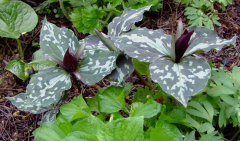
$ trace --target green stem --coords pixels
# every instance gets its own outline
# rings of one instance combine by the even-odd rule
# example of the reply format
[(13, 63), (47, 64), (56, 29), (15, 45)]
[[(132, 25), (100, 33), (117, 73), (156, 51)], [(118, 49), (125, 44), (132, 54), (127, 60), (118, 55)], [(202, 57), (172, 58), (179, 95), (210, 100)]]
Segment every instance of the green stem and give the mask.
[(140, 73), (135, 69), (134, 70), (135, 74), (136, 74), (142, 83), (147, 86), (151, 89), (150, 85), (146, 82)]
[(70, 20), (70, 18), (67, 13), (67, 12), (64, 7), (63, 0), (59, 0), (60, 7), (63, 13), (68, 20)]
[(20, 42), (18, 38), (16, 38), (19, 50), (21, 60), (24, 60), (24, 57), (22, 47)]
[(98, 21), (103, 24), (107, 25), (108, 23), (100, 19)]
[(150, 71), (148, 69), (148, 74), (147, 75), (148, 81), (150, 85), (150, 88), (149, 86), (150, 90), (153, 88), (153, 84), (151, 80)]
[(72, 75), (73, 80), (78, 89), (79, 94), (81, 92), (81, 88), (78, 82), (78, 80), (77, 80), (75, 75)]
[(240, 127), (238, 130), (233, 136), (230, 140), (231, 141), (232, 141), (237, 137), (240, 132)]
[(108, 23), (108, 21), (112, 15), (113, 13), (111, 10), (110, 12), (105, 20), (106, 23)]

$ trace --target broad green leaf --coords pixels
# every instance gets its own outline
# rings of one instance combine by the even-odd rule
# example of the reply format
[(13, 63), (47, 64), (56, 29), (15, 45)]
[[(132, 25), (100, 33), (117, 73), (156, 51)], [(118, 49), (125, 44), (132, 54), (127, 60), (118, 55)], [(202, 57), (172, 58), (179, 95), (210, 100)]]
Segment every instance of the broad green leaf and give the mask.
[(83, 118), (92, 116), (90, 111), (87, 105), (82, 97), (82, 95), (80, 95), (78, 96), (73, 98), (70, 103), (65, 104), (60, 107), (60, 111), (64, 118), (69, 122), (74, 121), (72, 120)]
[(187, 103), (191, 98), (191, 96), (193, 96), (200, 92), (201, 90), (205, 88), (211, 75), (211, 69), (206, 60), (202, 58), (189, 56), (181, 59), (180, 63), (177, 64), (173, 62), (170, 58), (161, 58), (154, 61), (150, 66), (151, 76), (153, 81), (158, 83), (165, 92), (173, 96), (186, 107), (187, 107)]
[(56, 63), (53, 62), (47, 59), (44, 55), (41, 49), (33, 53), (32, 61), (28, 64), (36, 71), (39, 71), (46, 68), (56, 66)]
[(116, 66), (116, 59), (119, 53), (120, 52), (113, 52), (105, 50), (94, 50), (94, 51), (86, 53), (85, 57), (80, 61), (78, 65), (78, 69), (80, 73), (82, 78), (81, 79), (82, 82), (89, 85), (92, 85), (98, 82), (104, 78), (106, 76), (112, 72)]
[(36, 74), (33, 75), (28, 86), (27, 87), (26, 93), (22, 93), (17, 95), (13, 97), (5, 97), (14, 105), (19, 109), (24, 111), (28, 111), (32, 113), (41, 113), (45, 111), (46, 111), (52, 107), (52, 105), (57, 104), (61, 97), (64, 90), (66, 90), (70, 89), (71, 85), (70, 75), (66, 71), (61, 68), (57, 67), (52, 67), (40, 71)]
[(102, 29), (102, 26), (100, 22), (99, 23), (99, 19), (103, 18), (104, 14), (104, 12), (99, 8), (95, 5), (96, 6), (79, 7), (74, 9), (70, 16), (70, 20), (71, 20), (74, 26), (75, 27), (76, 27), (79, 32), (83, 32), (84, 34), (88, 33), (92, 34), (94, 33), (94, 29), (96, 28), (100, 30)]
[(195, 141), (195, 131), (190, 132), (192, 133), (186, 135), (184, 139), (184, 141)]
[[(99, 113), (100, 113), (100, 108), (98, 102), (98, 100), (96, 96), (92, 97), (91, 99), (89, 98), (88, 97), (87, 102), (89, 106), (90, 111), (95, 111)], [(96, 95), (99, 93), (95, 94)]]
[(130, 30), (135, 23), (142, 20), (144, 11), (145, 11), (149, 10), (151, 6), (145, 6), (145, 7), (138, 9), (130, 9), (124, 10), (123, 14), (121, 16), (117, 17), (116, 17), (109, 23), (108, 28), (108, 36), (112, 37), (115, 36), (120, 36), (121, 33), (125, 32)]
[(102, 121), (97, 118), (93, 117), (89, 117), (84, 119), (83, 119), (75, 123), (72, 127), (71, 131), (68, 135), (64, 140), (65, 141), (78, 141), (76, 140), (82, 141), (80, 140), (89, 141), (97, 141), (97, 136), (96, 136), (101, 129), (102, 127), (103, 129), (104, 123)]
[(147, 75), (149, 70), (149, 63), (141, 62), (138, 60), (134, 58), (133, 59), (133, 64), (135, 69), (142, 75)]
[(72, 125), (68, 122), (60, 122), (57, 121), (53, 122), (47, 122), (42, 125), (33, 132), (33, 133), (35, 140), (40, 141), (60, 141), (65, 138), (70, 131), (72, 127)]
[(111, 113), (116, 112), (118, 112), (120, 110), (125, 110), (124, 92), (124, 88), (120, 87), (109, 86), (104, 92), (103, 92), (97, 95), (100, 108), (101, 112)]
[(169, 123), (165, 121), (160, 121), (159, 119), (158, 123), (155, 128), (150, 134), (150, 139), (146, 141), (161, 141), (159, 140), (166, 141), (183, 141), (183, 136), (176, 126)]
[(19, 1), (11, 1), (7, 2), (0, 4), (0, 36), (4, 37), (15, 38), (19, 38), (22, 33), (24, 32), (28, 32), (34, 29), (38, 22), (38, 18), (36, 14), (32, 8), (27, 4), (23, 2)]
[(27, 73), (28, 65), (26, 64), (21, 60), (17, 59), (14, 59), (10, 61), (5, 68), (7, 70), (11, 72), (16, 75), (16, 76), (24, 81), (28, 79), (29, 78), (29, 74)]
[(130, 118), (125, 118), (116, 120), (111, 122), (108, 122), (97, 135), (98, 139), (98, 141), (142, 141), (144, 140), (143, 127), (143, 118), (141, 117), (128, 117)]
[(74, 54), (75, 54), (78, 49), (80, 46), (80, 45), (77, 38), (72, 31), (64, 27), (60, 28), (53, 24), (48, 22), (45, 17), (43, 23), (40, 36), (40, 47), (43, 52), (44, 56), (46, 54), (57, 57), (58, 58), (62, 61), (64, 56), (69, 46), (69, 51)]
[(143, 116), (145, 118), (150, 118), (156, 115), (160, 112), (161, 108), (161, 104), (158, 103), (152, 99), (150, 99), (144, 104), (140, 102), (134, 103), (131, 104), (131, 106), (130, 117), (134, 117)]
[(210, 133), (214, 131), (215, 129), (211, 123), (206, 122), (206, 123), (201, 124), (198, 130), (199, 132), (203, 132), (202, 133), (207, 131), (207, 133)]
[(200, 125), (199, 123), (190, 116), (187, 114), (186, 115), (186, 119), (192, 127), (197, 128), (195, 129), (199, 129)]

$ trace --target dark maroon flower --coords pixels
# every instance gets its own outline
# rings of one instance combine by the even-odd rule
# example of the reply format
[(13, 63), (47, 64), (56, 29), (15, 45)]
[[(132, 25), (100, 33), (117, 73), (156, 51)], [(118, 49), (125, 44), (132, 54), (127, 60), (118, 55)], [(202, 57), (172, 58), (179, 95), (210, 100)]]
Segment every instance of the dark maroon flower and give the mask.
[(79, 71), (77, 70), (78, 64), (79, 61), (81, 56), (82, 56), (83, 52), (84, 49), (86, 44), (84, 42), (84, 44), (80, 46), (75, 55), (74, 54), (69, 52), (69, 47), (67, 50), (65, 54), (64, 55), (63, 61), (58, 58), (54, 56), (51, 56), (46, 54), (45, 56), (49, 59), (58, 64), (58, 65), (69, 73), (74, 74), (78, 79), (82, 79), (81, 78)]
[(179, 63), (180, 60), (189, 46), (190, 45), (189, 42), (191, 37), (194, 32), (194, 30), (193, 30), (189, 32), (186, 29), (183, 34), (175, 41), (175, 63)]
[(69, 47), (64, 56), (63, 62), (64, 68), (67, 72), (72, 72), (76, 71), (78, 63), (78, 61), (74, 54), (73, 53), (69, 53)]

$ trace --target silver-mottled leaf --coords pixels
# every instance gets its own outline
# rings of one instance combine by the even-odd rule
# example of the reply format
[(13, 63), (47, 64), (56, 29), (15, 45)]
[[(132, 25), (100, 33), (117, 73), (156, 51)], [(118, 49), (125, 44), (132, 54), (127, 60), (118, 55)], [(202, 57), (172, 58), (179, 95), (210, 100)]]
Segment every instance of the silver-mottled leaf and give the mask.
[(186, 107), (187, 106), (187, 102), (191, 99), (191, 96), (193, 96), (205, 88), (211, 75), (211, 71), (210, 67), (206, 61), (206, 60), (202, 58), (189, 56), (182, 59), (180, 63), (177, 64), (173, 62), (170, 58), (165, 57), (155, 60), (150, 66), (151, 76), (153, 81), (157, 82), (165, 92), (173, 96)]
[(80, 44), (85, 43), (86, 43), (85, 50), (98, 50), (96, 49), (108, 50), (107, 46), (106, 48), (105, 46), (102, 42), (97, 35), (90, 35), (79, 41)]
[(152, 7), (150, 6), (145, 6), (145, 7), (138, 9), (128, 9), (123, 12), (123, 13), (120, 17), (116, 17), (109, 23), (108, 30), (108, 36), (119, 36), (122, 32), (129, 31), (135, 23), (142, 20), (144, 11), (148, 10)]
[(40, 35), (40, 46), (45, 55), (46, 54), (57, 57), (61, 60), (63, 60), (63, 57), (69, 46), (70, 48), (70, 52), (74, 54), (78, 49), (80, 46), (80, 45), (77, 38), (72, 31), (64, 27), (60, 28), (55, 25), (51, 23), (50, 23), (45, 19), (43, 23)]
[(117, 83), (118, 84), (119, 84), (134, 71), (134, 67), (132, 62), (132, 58), (131, 58), (126, 55), (121, 55), (119, 56), (118, 57), (116, 63), (116, 69), (113, 70), (106, 78), (112, 81), (116, 81)]
[(209, 51), (212, 49), (221, 50), (223, 46), (227, 46), (231, 45), (235, 46), (236, 42), (236, 36), (228, 40), (227, 39), (223, 39), (219, 38), (217, 34), (212, 30), (208, 29), (208, 28), (200, 26), (192, 26), (188, 28), (189, 31), (194, 30), (194, 32), (191, 38), (192, 39), (198, 37), (200, 37), (193, 41), (186, 51), (184, 55), (185, 56), (189, 55), (199, 50), (208, 51)]
[(7, 99), (11, 101), (13, 105), (24, 111), (29, 111), (32, 113), (40, 113), (47, 110), (51, 107), (51, 104), (56, 104), (60, 99), (64, 90), (66, 90), (70, 89), (71, 85), (70, 74), (67, 73), (64, 69), (57, 67), (52, 67), (39, 71), (37, 74), (33, 75), (28, 86), (27, 87), (26, 93), (22, 93), (13, 97), (8, 97)]
[(79, 64), (78, 69), (81, 75), (82, 79), (81, 79), (83, 83), (90, 85), (92, 85), (98, 82), (104, 78), (106, 76), (111, 73), (114, 68), (116, 67), (116, 59), (118, 55), (121, 52), (115, 52), (104, 50), (95, 50), (91, 52), (88, 52), (84, 58), (83, 58)]
[(56, 108), (52, 110), (51, 110), (44, 114), (44, 115), (41, 121), (37, 123), (39, 124), (37, 125), (40, 125), (44, 123), (45, 122), (54, 122), (56, 119), (57, 113), (58, 115), (59, 110), (60, 109)]
[(159, 29), (157, 30), (153, 30), (145, 28), (137, 28), (139, 29), (132, 30), (118, 37), (111, 37), (114, 42), (119, 49), (122, 50), (132, 58), (136, 58), (141, 61), (146, 62), (151, 62), (163, 56), (170, 56), (171, 46), (171, 36), (164, 33), (163, 30)]

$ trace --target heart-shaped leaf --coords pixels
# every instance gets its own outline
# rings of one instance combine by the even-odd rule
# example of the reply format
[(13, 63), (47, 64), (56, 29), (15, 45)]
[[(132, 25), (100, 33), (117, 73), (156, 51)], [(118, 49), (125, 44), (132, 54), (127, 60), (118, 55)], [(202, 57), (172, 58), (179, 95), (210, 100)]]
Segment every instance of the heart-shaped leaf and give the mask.
[(19, 1), (8, 1), (10, 2), (5, 2), (1, 4), (0, 5), (0, 26), (0, 36), (4, 37), (15, 38), (19, 38), (22, 32), (28, 32), (34, 29), (34, 28), (37, 24), (38, 20), (38, 18), (34, 10), (28, 5), (23, 2)]
[(60, 99), (64, 90), (66, 90), (70, 89), (71, 85), (70, 75), (66, 71), (61, 68), (56, 67), (52, 67), (39, 71), (37, 74), (33, 75), (28, 86), (27, 87), (26, 93), (22, 93), (13, 97), (7, 97), (7, 99), (11, 101), (13, 105), (14, 105), (19, 109), (25, 111), (29, 111), (32, 113), (41, 113), (47, 110), (51, 107), (52, 107), (52, 104), (57, 104)]
[(62, 61), (64, 56), (69, 46), (69, 51), (74, 54), (75, 54), (78, 49), (80, 46), (80, 45), (77, 38), (72, 31), (64, 27), (60, 28), (55, 25), (51, 23), (50, 23), (45, 19), (43, 22), (43, 23), (40, 36), (40, 47), (44, 54), (47, 54), (51, 56), (54, 56), (60, 59)]
[(205, 88), (211, 75), (211, 69), (205, 59), (197, 57), (192, 57), (190, 56), (188, 57), (183, 58), (181, 62), (176, 64), (169, 58), (161, 58), (154, 61), (150, 66), (150, 68), (152, 80), (160, 84), (161, 88), (167, 93), (173, 96), (186, 107), (187, 103), (190, 99), (192, 95), (193, 96)]

